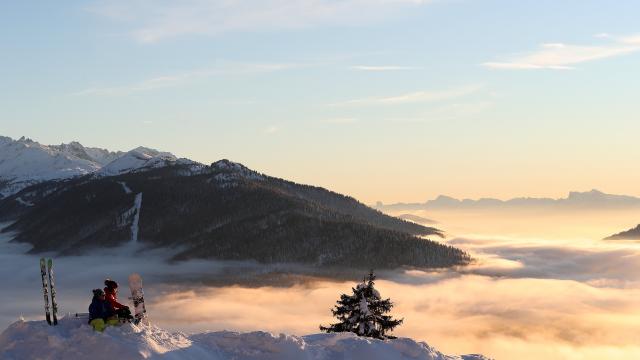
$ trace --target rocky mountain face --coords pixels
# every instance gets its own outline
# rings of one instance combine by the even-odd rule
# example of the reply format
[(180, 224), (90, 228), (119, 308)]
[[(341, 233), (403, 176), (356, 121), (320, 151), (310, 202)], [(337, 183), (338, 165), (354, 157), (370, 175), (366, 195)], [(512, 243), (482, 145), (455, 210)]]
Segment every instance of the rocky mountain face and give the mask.
[[(13, 224), (5, 230), (17, 233), (13, 240), (32, 244), (32, 252), (54, 251), (63, 254), (75, 254), (135, 242), (146, 248), (172, 248), (175, 252), (174, 261), (197, 258), (237, 260), (254, 260), (265, 263), (303, 263), (324, 266), (344, 266), (362, 268), (393, 268), (401, 266), (442, 267), (466, 264), (472, 259), (461, 250), (419, 237), (423, 235), (442, 236), (439, 230), (385, 215), (351, 198), (318, 187), (303, 185), (257, 173), (239, 164), (224, 159), (208, 166), (163, 155), (154, 165), (123, 173), (114, 172), (93, 174), (56, 181), (48, 181), (30, 186), (0, 201), (0, 220), (13, 220)], [(129, 154), (148, 165), (149, 159), (139, 154)]]

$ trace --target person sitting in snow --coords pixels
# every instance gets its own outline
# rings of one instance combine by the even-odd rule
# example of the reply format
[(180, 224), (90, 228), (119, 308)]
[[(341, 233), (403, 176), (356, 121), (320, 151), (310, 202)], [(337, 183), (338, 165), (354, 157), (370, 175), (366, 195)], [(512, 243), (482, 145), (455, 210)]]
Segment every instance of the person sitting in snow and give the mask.
[(116, 314), (110, 303), (106, 300), (105, 293), (100, 289), (93, 289), (93, 298), (89, 308), (89, 323), (93, 328), (95, 330), (100, 332), (104, 331), (105, 327), (109, 325), (117, 325), (118, 321)]
[(115, 311), (118, 317), (122, 319), (130, 320), (134, 319), (128, 306), (122, 304), (117, 301), (118, 283), (110, 279), (106, 279), (104, 291), (106, 296), (106, 300), (110, 303), (111, 306)]

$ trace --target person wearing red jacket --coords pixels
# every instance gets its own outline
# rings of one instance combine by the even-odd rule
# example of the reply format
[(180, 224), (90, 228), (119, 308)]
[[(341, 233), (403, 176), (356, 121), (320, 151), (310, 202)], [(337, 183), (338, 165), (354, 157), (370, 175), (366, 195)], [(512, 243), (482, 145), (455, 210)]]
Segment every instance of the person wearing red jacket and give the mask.
[(117, 301), (118, 283), (110, 279), (106, 279), (104, 283), (105, 283), (104, 294), (105, 292), (106, 301), (109, 302), (112, 307), (115, 311), (119, 318), (129, 320), (134, 319), (128, 306), (122, 304)]

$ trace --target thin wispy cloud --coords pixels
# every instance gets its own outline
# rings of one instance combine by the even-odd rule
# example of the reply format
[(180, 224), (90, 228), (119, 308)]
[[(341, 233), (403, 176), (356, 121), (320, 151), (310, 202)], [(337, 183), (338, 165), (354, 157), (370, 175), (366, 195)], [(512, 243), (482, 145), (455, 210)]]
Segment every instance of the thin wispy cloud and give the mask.
[(217, 35), (222, 33), (240, 31), (273, 30), (322, 26), (350, 26), (382, 20), (430, 2), (432, 0), (344, 0), (340, 1), (324, 0), (266, 0), (249, 2), (221, 0), (190, 0), (177, 2), (168, 0), (151, 1), (139, 0), (112, 0), (98, 3), (90, 7), (88, 11), (110, 18), (132, 24), (131, 36), (139, 42), (150, 43), (186, 35)]
[(539, 69), (567, 70), (574, 69), (577, 64), (609, 58), (617, 57), (640, 51), (640, 36), (614, 37), (605, 33), (595, 35), (596, 38), (603, 39), (610, 39), (609, 43), (601, 45), (578, 45), (559, 43), (549, 43), (540, 45), (537, 50), (527, 53), (513, 56), (503, 61), (486, 62), (481, 65), (494, 69), (524, 70)]
[(312, 66), (310, 64), (290, 63), (228, 63), (212, 67), (185, 72), (179, 74), (159, 76), (133, 83), (119, 86), (91, 87), (73, 93), (70, 95), (81, 96), (95, 95), (114, 96), (129, 95), (135, 93), (150, 91), (159, 89), (175, 87), (190, 82), (215, 76), (233, 74), (258, 73), (273, 72), (308, 66)]
[(360, 65), (356, 65), (358, 66), (354, 66), (350, 67), (351, 69), (361, 71), (372, 71), (376, 72), (383, 71), (392, 71), (413, 70), (420, 69), (419, 67), (403, 66), (378, 66)]
[(441, 90), (417, 91), (398, 95), (382, 97), (372, 97), (355, 99), (329, 105), (333, 106), (370, 105), (393, 105), (413, 103), (430, 102), (436, 102), (454, 99), (466, 96), (477, 92), (483, 87), (480, 85), (468, 85), (449, 89)]

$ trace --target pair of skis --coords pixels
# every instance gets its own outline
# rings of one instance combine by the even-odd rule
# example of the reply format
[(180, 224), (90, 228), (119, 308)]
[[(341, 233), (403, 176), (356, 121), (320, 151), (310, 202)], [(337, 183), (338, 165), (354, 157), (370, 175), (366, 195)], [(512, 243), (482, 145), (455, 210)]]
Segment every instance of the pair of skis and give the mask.
[[(58, 309), (56, 299), (56, 292), (54, 283), (53, 268), (53, 263), (52, 259), (45, 260), (44, 258), (40, 258), (40, 266), (44, 299), (46, 320), (49, 325), (58, 325), (57, 315)], [(51, 299), (51, 308), (49, 301), (49, 295)]]

